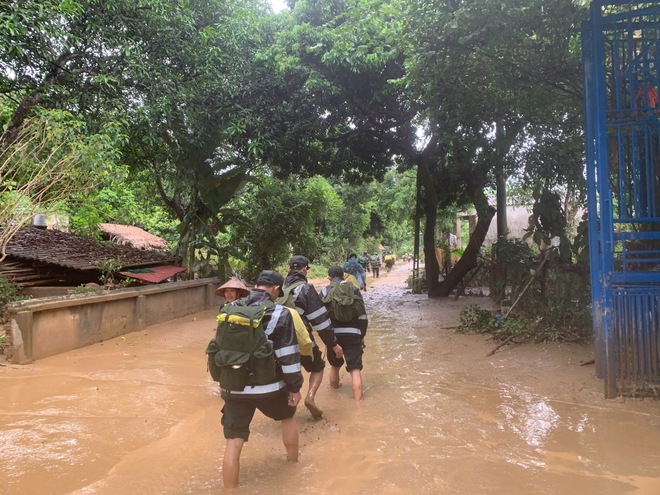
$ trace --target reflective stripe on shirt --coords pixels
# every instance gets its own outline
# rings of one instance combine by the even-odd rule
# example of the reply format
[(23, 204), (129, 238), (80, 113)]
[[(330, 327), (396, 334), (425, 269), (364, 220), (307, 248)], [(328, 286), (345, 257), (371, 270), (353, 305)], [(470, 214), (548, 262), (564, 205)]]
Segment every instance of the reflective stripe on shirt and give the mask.
[(285, 387), (285, 383), (282, 379), (280, 381), (269, 384), (264, 385), (246, 386), (243, 391), (226, 391), (232, 395), (260, 395), (275, 392)]
[(283, 308), (281, 305), (274, 306), (272, 315), (267, 326), (264, 331), (267, 336), (271, 335), (275, 329), (281, 315)]
[(318, 332), (326, 329), (331, 326), (331, 321), (329, 317), (328, 319), (321, 323), (317, 325), (312, 325), (315, 331), (316, 330)]
[(360, 329), (353, 327), (335, 327), (334, 330), (335, 334), (353, 334), (361, 336), (362, 335)]
[(293, 365), (283, 365), (281, 366), (283, 373), (287, 374), (300, 372), (301, 371), (301, 367), (300, 363), (297, 363)]
[(275, 350), (275, 354), (278, 358), (289, 355), (294, 354), (299, 352), (299, 345), (293, 345), (285, 347)]
[(320, 308), (313, 312), (307, 315), (308, 320), (312, 321), (311, 320), (320, 316), (327, 311), (325, 307), (326, 306), (321, 306)]

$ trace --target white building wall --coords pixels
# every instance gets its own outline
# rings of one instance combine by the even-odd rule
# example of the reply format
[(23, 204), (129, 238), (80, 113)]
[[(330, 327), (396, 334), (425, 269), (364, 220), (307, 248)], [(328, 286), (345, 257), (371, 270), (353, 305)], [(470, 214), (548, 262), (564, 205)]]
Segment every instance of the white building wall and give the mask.
[[(507, 211), (508, 237), (516, 239), (522, 239), (529, 222), (529, 217), (532, 213), (532, 205), (520, 205), (516, 206), (512, 205), (507, 205)], [(492, 220), (486, 237), (484, 241), (484, 247), (491, 245), (497, 240), (497, 216), (494, 216)]]

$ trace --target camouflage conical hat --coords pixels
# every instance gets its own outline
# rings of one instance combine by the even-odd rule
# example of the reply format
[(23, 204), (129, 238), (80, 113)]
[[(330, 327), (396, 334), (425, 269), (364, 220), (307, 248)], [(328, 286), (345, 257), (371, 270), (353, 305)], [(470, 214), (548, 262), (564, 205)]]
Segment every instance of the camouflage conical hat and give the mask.
[(231, 277), (230, 280), (216, 289), (216, 294), (220, 296), (224, 297), (225, 290), (230, 288), (239, 290), (239, 297), (245, 297), (249, 295), (249, 289), (236, 277)]

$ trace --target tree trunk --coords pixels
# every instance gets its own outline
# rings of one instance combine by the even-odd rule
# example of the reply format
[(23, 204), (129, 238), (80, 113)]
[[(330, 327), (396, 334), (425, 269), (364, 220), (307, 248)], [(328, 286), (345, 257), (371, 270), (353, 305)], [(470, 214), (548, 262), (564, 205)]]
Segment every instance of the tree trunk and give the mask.
[(498, 239), (502, 237), (507, 237), (509, 232), (507, 217), (507, 203), (506, 180), (504, 173), (499, 166), (495, 174), (496, 175), (497, 193), (497, 235)]
[(425, 218), (424, 233), (423, 238), (425, 262), (424, 266), (425, 270), (426, 284), (428, 294), (430, 298), (434, 292), (438, 290), (439, 284), (438, 278), (440, 270), (435, 252), (435, 233), (437, 206), (437, 202), (428, 197), (425, 197), (424, 204)]
[(474, 230), (470, 235), (469, 241), (466, 249), (461, 257), (442, 283), (437, 284), (437, 287), (432, 293), (429, 287), (429, 297), (448, 297), (453, 289), (455, 289), (467, 274), (478, 265), (478, 254), (489, 229), (492, 220), (496, 212), (495, 208), (487, 204), (484, 193), (482, 191), (477, 201), (474, 201), (477, 211), (478, 219), (477, 224)]
[(62, 76), (63, 72), (62, 68), (66, 62), (70, 59), (71, 53), (67, 51), (60, 55), (52, 65), (51, 69), (46, 75), (43, 81), (37, 89), (32, 94), (28, 94), (20, 103), (15, 110), (10, 120), (10, 124), (0, 136), (0, 147), (6, 146), (14, 141), (19, 133), (23, 124), (35, 107), (41, 103), (45, 91)]
[(496, 163), (494, 168), (496, 181), (496, 188), (497, 228), (497, 238), (505, 237), (509, 234), (507, 216), (507, 198), (506, 183), (507, 177), (504, 168), (504, 160), (510, 145), (511, 137), (507, 138), (504, 122), (499, 121), (496, 126)]
[(425, 267), (426, 285), (429, 296), (436, 290), (439, 284), (438, 279), (439, 271), (439, 267), (435, 253), (435, 228), (436, 224), (437, 206), (439, 201), (437, 191), (435, 187), (435, 177), (433, 176), (431, 163), (434, 157), (432, 151), (435, 147), (435, 142), (433, 139), (427, 146), (422, 154), (418, 156), (418, 180), (422, 180), (422, 187), (424, 191), (423, 203), (425, 218), (423, 245), (425, 260)]

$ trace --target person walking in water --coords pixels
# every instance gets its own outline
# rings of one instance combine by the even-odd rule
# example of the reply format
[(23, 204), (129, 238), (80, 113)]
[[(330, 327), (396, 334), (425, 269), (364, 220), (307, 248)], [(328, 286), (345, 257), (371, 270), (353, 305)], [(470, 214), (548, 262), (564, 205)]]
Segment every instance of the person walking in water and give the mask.
[[(342, 315), (337, 314), (337, 305), (333, 303), (333, 291), (342, 284), (348, 284), (344, 279), (344, 274), (342, 268), (338, 266), (332, 266), (328, 270), (329, 285), (323, 288), (320, 294), (330, 314), (336, 337), (344, 352), (344, 358), (337, 358), (328, 350), (327, 357), (330, 364), (329, 383), (331, 388), (336, 389), (340, 386), (339, 372), (342, 365), (346, 362), (346, 369), (351, 377), (354, 400), (361, 400), (363, 396), (363, 385), (361, 371), (363, 367), (362, 357), (364, 346), (364, 338), (367, 332), (368, 320), (364, 303), (360, 290), (352, 287), (353, 297), (350, 309), (342, 309)], [(346, 317), (346, 311), (351, 317)]]
[(343, 268), (344, 273), (348, 273), (354, 276), (358, 282), (360, 290), (366, 290), (366, 273), (362, 266), (358, 261), (357, 255), (355, 253), (351, 253), (342, 268)]
[[(370, 261), (369, 256), (367, 251), (364, 251), (362, 256), (358, 257), (358, 261), (363, 268), (365, 272), (366, 273), (370, 273)], [(366, 274), (365, 277), (366, 279)]]
[(379, 278), (379, 271), (381, 263), (381, 262), (380, 258), (378, 254), (374, 254), (370, 257), (371, 269), (374, 278)]
[[(225, 402), (222, 412), (222, 422), (226, 444), (223, 461), (223, 482), (226, 489), (237, 488), (239, 481), (240, 457), (244, 443), (248, 441), (250, 431), (249, 427), (257, 408), (270, 419), (281, 422), (282, 440), (286, 450), (288, 461), (298, 462), (299, 433), (295, 416), (296, 408), (301, 398), (300, 390), (303, 384), (300, 362), (300, 355), (291, 313), (279, 305), (270, 305), (263, 314), (262, 323), (266, 336), (271, 343), (275, 354), (278, 379), (271, 384), (247, 386), (241, 391), (222, 390), (222, 397)], [(282, 275), (274, 270), (261, 271), (254, 288), (246, 299), (237, 301), (231, 304), (244, 304), (248, 306), (266, 306), (272, 303), (281, 292), (281, 287), (284, 282)]]
[(313, 356), (301, 356), (301, 365), (309, 374), (309, 388), (303, 402), (314, 418), (322, 418), (323, 411), (316, 405), (315, 396), (322, 382), (325, 363), (321, 351), (315, 341), (312, 330), (316, 332), (327, 347), (329, 352), (333, 352), (338, 360), (343, 356), (343, 351), (336, 339), (330, 317), (319, 295), (313, 285), (309, 284), (307, 280), (307, 273), (309, 266), (309, 260), (305, 256), (295, 255), (289, 261), (289, 272), (283, 284), (284, 294), (283, 299), (286, 305), (286, 300), (291, 298), (292, 302), (308, 329), (313, 345)]

